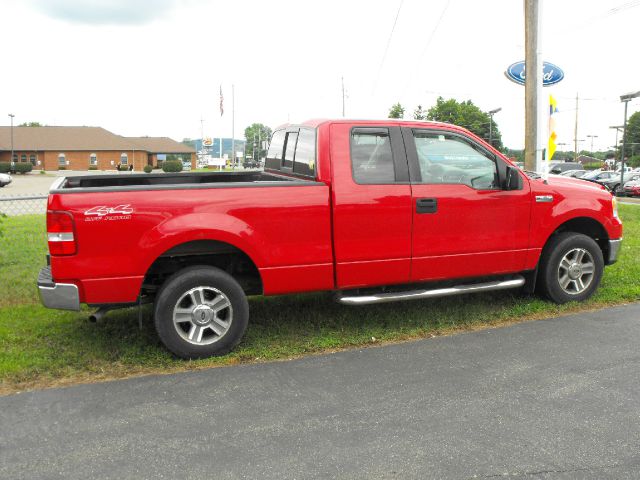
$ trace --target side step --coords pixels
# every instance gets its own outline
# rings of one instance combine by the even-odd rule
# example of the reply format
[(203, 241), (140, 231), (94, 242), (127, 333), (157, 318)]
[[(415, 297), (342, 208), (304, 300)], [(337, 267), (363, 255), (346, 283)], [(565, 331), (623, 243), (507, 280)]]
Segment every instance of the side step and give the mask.
[(336, 300), (340, 303), (348, 305), (364, 305), (406, 300), (412, 300), (442, 297), (468, 293), (510, 289), (520, 287), (525, 284), (525, 278), (521, 276), (517, 276), (508, 280), (502, 280), (443, 288), (426, 290), (415, 290), (403, 292), (396, 292), (367, 295), (347, 295), (339, 294)]

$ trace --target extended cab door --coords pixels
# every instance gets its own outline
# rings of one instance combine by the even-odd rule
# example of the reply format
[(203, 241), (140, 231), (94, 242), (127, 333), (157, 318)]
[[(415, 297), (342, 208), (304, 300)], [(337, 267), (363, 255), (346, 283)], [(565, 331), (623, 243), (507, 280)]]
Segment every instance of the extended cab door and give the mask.
[(405, 283), (409, 281), (411, 260), (411, 237), (412, 203), (406, 156), (399, 127), (355, 126), (351, 124), (336, 123), (331, 126), (331, 146), (334, 244), (337, 288), (344, 288)]
[(410, 168), (413, 202), (412, 262), (411, 281), (418, 281), (491, 275), (524, 270), (528, 245), (531, 201), (529, 184), (520, 171), (522, 188), (518, 190), (505, 190), (502, 185), (507, 167), (506, 163), (469, 136), (460, 132), (437, 129), (404, 128), (403, 133)]

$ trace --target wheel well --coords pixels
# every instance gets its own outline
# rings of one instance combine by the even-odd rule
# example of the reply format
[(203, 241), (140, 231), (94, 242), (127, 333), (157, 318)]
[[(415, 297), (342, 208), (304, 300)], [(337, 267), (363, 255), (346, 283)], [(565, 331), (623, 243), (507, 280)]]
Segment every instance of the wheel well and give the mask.
[(591, 218), (585, 217), (580, 217), (567, 221), (558, 227), (550, 238), (557, 234), (565, 232), (571, 232), (580, 233), (590, 237), (596, 241), (603, 253), (604, 259), (608, 258), (609, 242), (608, 243), (609, 238), (606, 229), (597, 221)]
[(158, 288), (174, 273), (186, 267), (197, 265), (209, 265), (225, 271), (235, 278), (247, 295), (262, 294), (262, 282), (258, 268), (248, 255), (236, 247), (224, 242), (209, 240), (198, 240), (180, 244), (168, 250), (155, 260), (148, 270), (143, 281), (142, 290), (142, 295), (153, 295)]

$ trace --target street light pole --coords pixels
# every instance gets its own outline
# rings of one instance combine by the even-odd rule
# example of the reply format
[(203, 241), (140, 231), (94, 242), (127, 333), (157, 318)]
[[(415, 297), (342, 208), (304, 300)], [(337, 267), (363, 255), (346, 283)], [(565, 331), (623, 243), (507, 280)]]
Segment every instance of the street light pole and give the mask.
[(488, 112), (488, 113), (490, 117), (490, 124), (489, 139), (489, 143), (492, 147), (493, 146), (492, 141), (492, 133), (493, 115), (498, 112), (501, 111), (501, 107), (500, 107), (498, 108), (497, 108)]
[(625, 159), (624, 161), (625, 153), (626, 132), (627, 120), (627, 112), (628, 102), (632, 99), (640, 96), (640, 90), (635, 92), (629, 93), (621, 96), (620, 100), (625, 103), (624, 115), (623, 132), (622, 144), (621, 157), (621, 172), (620, 185), (624, 185), (624, 175)]
[(10, 166), (14, 168), (14, 152), (13, 131), (13, 120), (15, 116), (15, 115), (11, 113), (7, 115), (10, 117), (11, 128), (10, 126), (11, 145), (11, 149)]

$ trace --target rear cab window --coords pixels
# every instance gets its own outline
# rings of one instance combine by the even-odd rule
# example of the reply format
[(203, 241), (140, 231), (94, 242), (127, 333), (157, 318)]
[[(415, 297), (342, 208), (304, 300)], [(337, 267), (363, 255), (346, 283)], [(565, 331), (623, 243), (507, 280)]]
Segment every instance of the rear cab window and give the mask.
[(289, 127), (289, 128), (277, 130), (273, 133), (265, 162), (265, 171), (276, 173), (292, 174), (308, 178), (316, 178), (316, 130), (312, 128), (300, 127)]

